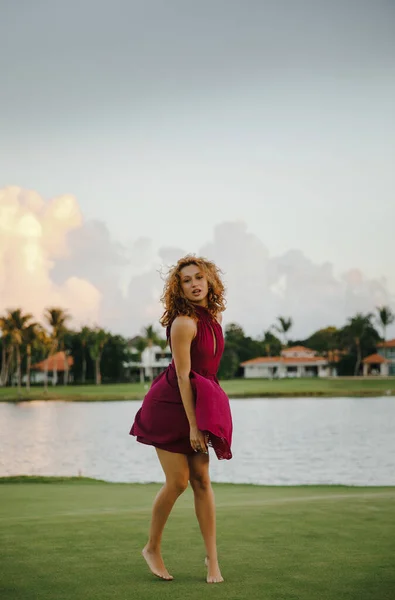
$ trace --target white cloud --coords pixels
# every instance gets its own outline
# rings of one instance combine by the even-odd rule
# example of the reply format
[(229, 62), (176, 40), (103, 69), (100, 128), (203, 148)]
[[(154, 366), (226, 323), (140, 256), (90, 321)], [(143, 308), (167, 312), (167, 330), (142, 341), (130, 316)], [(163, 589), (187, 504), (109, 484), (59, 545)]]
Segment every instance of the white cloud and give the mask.
[(76, 199), (71, 196), (61, 196), (46, 202), (36, 193), (16, 187), (8, 187), (0, 191), (0, 311), (21, 306), (25, 311), (32, 312), (38, 320), (47, 306), (61, 306), (69, 310), (77, 323), (87, 320), (95, 320), (98, 316), (101, 295), (94, 285), (86, 279), (71, 275), (58, 285), (53, 279), (52, 270), (56, 260), (70, 252), (67, 240), (67, 233), (82, 226), (82, 217)]
[(394, 299), (391, 295), (384, 279), (367, 279), (360, 270), (354, 269), (336, 277), (330, 263), (316, 264), (299, 250), (290, 250), (278, 257), (270, 257), (265, 245), (255, 236), (248, 232), (245, 223), (239, 223), (223, 223), (214, 229), (214, 241), (201, 247), (201, 253), (214, 259), (224, 269), (228, 292), (228, 310), (226, 314), (226, 322), (235, 321), (241, 324), (251, 336), (261, 333), (271, 325), (279, 315), (292, 316), (294, 323), (292, 333), (293, 337), (305, 337), (318, 328), (330, 325), (342, 326), (348, 318), (358, 311), (365, 312), (372, 312), (377, 305), (389, 304), (393, 306)]
[[(177, 240), (171, 240), (171, 245), (157, 249), (150, 238), (137, 238), (127, 249), (113, 239), (105, 223), (98, 221), (84, 221), (76, 199), (68, 194), (46, 202), (37, 193), (10, 186), (0, 191), (0, 311), (19, 306), (39, 317), (47, 306), (58, 305), (68, 309), (74, 317), (76, 324), (97, 322), (115, 332), (133, 336), (144, 326), (158, 321), (162, 313), (160, 298), (166, 269), (189, 251), (177, 246)], [(357, 268), (336, 275), (331, 263), (316, 263), (296, 248), (277, 256), (270, 256), (268, 249), (258, 236), (251, 234), (243, 221), (221, 223), (214, 228), (213, 240), (200, 247), (199, 254), (215, 261), (223, 271), (227, 289), (228, 309), (225, 314), (225, 324), (235, 320), (251, 335), (258, 336), (273, 323), (278, 315), (290, 316), (294, 319), (293, 337), (305, 337), (318, 328), (333, 324), (339, 327), (357, 311), (373, 311), (377, 305), (394, 304), (385, 279), (369, 279)]]

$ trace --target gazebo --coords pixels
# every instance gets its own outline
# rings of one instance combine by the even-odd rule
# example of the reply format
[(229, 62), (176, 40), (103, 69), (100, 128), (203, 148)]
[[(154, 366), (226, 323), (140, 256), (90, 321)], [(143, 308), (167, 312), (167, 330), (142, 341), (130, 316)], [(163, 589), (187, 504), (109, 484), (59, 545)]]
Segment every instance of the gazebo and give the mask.
[(388, 376), (389, 374), (389, 361), (381, 355), (377, 353), (375, 353), (363, 359), (363, 376), (373, 375)]

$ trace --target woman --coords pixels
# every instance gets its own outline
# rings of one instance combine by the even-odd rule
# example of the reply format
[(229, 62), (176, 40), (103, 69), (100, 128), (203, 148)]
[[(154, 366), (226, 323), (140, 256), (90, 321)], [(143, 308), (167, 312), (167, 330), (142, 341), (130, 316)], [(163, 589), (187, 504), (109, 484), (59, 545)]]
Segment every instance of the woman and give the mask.
[(169, 272), (161, 299), (165, 308), (161, 321), (172, 349), (173, 359), (169, 367), (154, 380), (136, 417), (130, 432), (139, 442), (155, 446), (157, 454), (165, 475), (165, 483), (154, 501), (148, 542), (142, 553), (152, 573), (165, 580), (173, 579), (164, 565), (160, 548), (163, 530), (175, 502), (187, 487), (189, 480), (194, 493), (195, 509), (206, 549), (207, 583), (218, 583), (223, 581), (218, 562), (216, 542), (215, 502), (210, 480), (208, 446), (212, 447), (219, 459), (231, 459), (232, 422), (228, 398), (220, 386), (216, 376), (224, 346), (221, 324), (222, 313), (225, 309), (224, 287), (215, 263), (189, 255), (178, 261), (177, 265)]

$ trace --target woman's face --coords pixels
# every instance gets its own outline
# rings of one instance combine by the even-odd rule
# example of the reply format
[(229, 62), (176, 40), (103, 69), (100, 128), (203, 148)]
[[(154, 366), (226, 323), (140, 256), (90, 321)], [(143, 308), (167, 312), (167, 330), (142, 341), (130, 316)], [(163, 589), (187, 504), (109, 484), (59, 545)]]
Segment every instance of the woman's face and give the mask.
[(180, 275), (181, 287), (186, 298), (196, 304), (207, 306), (208, 282), (206, 275), (197, 265), (192, 264), (180, 269)]

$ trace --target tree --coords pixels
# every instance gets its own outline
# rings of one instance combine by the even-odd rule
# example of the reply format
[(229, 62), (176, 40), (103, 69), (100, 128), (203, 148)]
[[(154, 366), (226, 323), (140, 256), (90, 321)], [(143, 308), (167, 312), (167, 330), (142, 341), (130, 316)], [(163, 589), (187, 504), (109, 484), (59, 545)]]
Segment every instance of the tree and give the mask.
[[(395, 320), (395, 315), (392, 311), (389, 306), (383, 306), (381, 307), (376, 307), (378, 313), (378, 317), (377, 319), (379, 324), (383, 330), (383, 338), (384, 344), (386, 341), (386, 331), (388, 326), (392, 324)], [(386, 350), (384, 347), (384, 355), (386, 355)]]
[(236, 351), (234, 347), (230, 344), (226, 344), (225, 346), (218, 373), (218, 377), (221, 379), (231, 379), (235, 377), (239, 368), (239, 359)]
[(82, 383), (85, 383), (86, 379), (87, 364), (86, 359), (86, 352), (87, 346), (89, 342), (91, 330), (86, 326), (84, 326), (79, 333), (79, 337), (81, 345), (82, 353), (82, 372), (81, 379)]
[(59, 348), (64, 354), (64, 363), (63, 382), (65, 386), (68, 384), (69, 376), (69, 362), (70, 350), (72, 346), (72, 342), (74, 334), (72, 331), (65, 328), (62, 333), (60, 341)]
[(144, 340), (145, 346), (146, 347), (149, 345), (160, 345), (160, 344), (162, 340), (152, 324), (148, 326), (143, 328), (143, 334), (142, 339)]
[(277, 356), (281, 354), (282, 345), (280, 339), (276, 336), (269, 330), (265, 331), (263, 336), (262, 343), (264, 348), (264, 352), (266, 356)]
[(236, 323), (229, 323), (225, 329), (225, 338), (227, 342), (237, 344), (242, 344), (245, 339), (245, 333), (242, 327)]
[(9, 371), (13, 353), (13, 348), (11, 338), (11, 332), (12, 326), (10, 320), (6, 317), (8, 316), (0, 317), (0, 327), (2, 334), (2, 360), (0, 376), (0, 386), (6, 386), (8, 381)]
[(25, 331), (29, 322), (34, 317), (30, 313), (24, 314), (22, 313), (22, 309), (16, 309), (12, 310), (8, 310), (5, 319), (8, 335), (10, 340), (11, 348), (15, 350), (16, 360), (17, 380), (18, 390), (19, 394), (21, 390), (21, 381), (22, 377), (21, 372), (21, 366), (22, 358), (21, 349), (23, 344)]
[(23, 334), (23, 342), (26, 347), (26, 353), (27, 357), (26, 366), (26, 389), (30, 391), (30, 381), (31, 363), (31, 359), (32, 351), (33, 347), (37, 346), (39, 342), (39, 332), (40, 326), (36, 323), (31, 323), (24, 329)]
[(107, 342), (109, 338), (109, 333), (102, 329), (98, 327), (90, 331), (89, 342), (89, 352), (91, 357), (94, 362), (95, 366), (95, 377), (96, 385), (101, 385), (101, 360), (104, 347)]
[[(51, 339), (52, 343), (49, 353), (48, 359), (55, 354), (61, 344), (66, 331), (66, 322), (70, 319), (70, 315), (63, 309), (58, 307), (54, 307), (50, 308), (47, 308), (44, 316), (50, 328)], [(56, 385), (57, 381), (57, 368), (55, 362), (53, 372), (53, 385)]]
[(123, 381), (125, 377), (125, 369), (124, 364), (127, 359), (127, 341), (122, 335), (112, 335), (108, 334), (108, 339), (103, 349), (102, 364), (101, 371), (102, 379), (106, 381), (119, 382)]
[(41, 352), (45, 359), (44, 366), (44, 389), (47, 393), (48, 387), (48, 365), (49, 357), (51, 350), (53, 346), (53, 342), (52, 338), (48, 333), (42, 326), (37, 329), (37, 347)]
[(293, 321), (291, 317), (284, 317), (280, 316), (276, 318), (278, 319), (279, 324), (277, 324), (273, 325), (274, 330), (283, 335), (284, 341), (284, 346), (288, 345), (287, 344), (287, 333), (291, 328), (293, 324)]
[(348, 320), (348, 324), (340, 331), (339, 339), (343, 346), (347, 348), (348, 352), (355, 350), (356, 356), (354, 371), (354, 376), (359, 374), (361, 364), (363, 356), (367, 354), (371, 349), (375, 347), (379, 337), (377, 332), (372, 324), (372, 319), (373, 315), (370, 313), (366, 314), (358, 313), (356, 315)]
[(336, 327), (330, 326), (319, 330), (315, 332), (301, 344), (316, 351), (320, 354), (327, 357), (337, 349), (338, 343), (338, 337), (339, 331)]
[(226, 358), (224, 358), (228, 366), (226, 368), (227, 373), (234, 370), (237, 360), (237, 370), (233, 373), (237, 376), (242, 374), (242, 369), (239, 364), (243, 362), (261, 355), (264, 351), (262, 342), (255, 340), (248, 336), (246, 336), (242, 327), (235, 323), (229, 323), (225, 329), (225, 342)]

